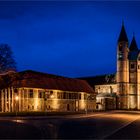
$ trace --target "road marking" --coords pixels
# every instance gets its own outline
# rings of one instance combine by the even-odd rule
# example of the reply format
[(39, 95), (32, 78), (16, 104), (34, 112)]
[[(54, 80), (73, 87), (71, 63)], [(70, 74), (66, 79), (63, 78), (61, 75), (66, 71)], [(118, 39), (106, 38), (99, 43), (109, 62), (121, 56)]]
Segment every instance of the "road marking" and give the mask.
[(137, 118), (131, 121), (130, 121), (117, 129), (116, 129), (110, 133), (100, 138), (97, 139), (104, 139), (116, 133), (120, 130), (126, 127), (135, 121), (139, 119), (140, 119), (140, 117), (137, 117)]
[[(109, 115), (117, 113), (113, 111), (108, 111), (110, 112), (103, 112), (97, 113), (97, 111), (94, 115), (94, 111), (92, 114), (82, 114), (70, 115), (64, 116), (61, 118), (90, 118), (95, 116), (105, 115)], [(103, 116), (103, 117), (104, 117), (105, 116)]]

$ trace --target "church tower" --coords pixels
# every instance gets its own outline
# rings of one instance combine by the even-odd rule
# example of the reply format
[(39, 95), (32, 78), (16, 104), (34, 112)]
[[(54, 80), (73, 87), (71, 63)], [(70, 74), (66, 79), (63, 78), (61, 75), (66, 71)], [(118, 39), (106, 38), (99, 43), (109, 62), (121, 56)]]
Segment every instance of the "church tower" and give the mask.
[(137, 57), (138, 59), (139, 52), (136, 42), (134, 35), (129, 48), (129, 53), (128, 57), (129, 61), (129, 92), (128, 101), (128, 105), (129, 109), (137, 109), (137, 85), (139, 81), (137, 81), (137, 77), (139, 76), (139, 73), (137, 73), (139, 70), (137, 65), (138, 63)]
[(129, 64), (128, 55), (129, 51), (128, 44), (128, 40), (124, 25), (123, 23), (122, 26), (120, 34), (118, 39), (117, 54), (117, 108), (120, 109), (128, 109), (128, 102), (129, 86)]

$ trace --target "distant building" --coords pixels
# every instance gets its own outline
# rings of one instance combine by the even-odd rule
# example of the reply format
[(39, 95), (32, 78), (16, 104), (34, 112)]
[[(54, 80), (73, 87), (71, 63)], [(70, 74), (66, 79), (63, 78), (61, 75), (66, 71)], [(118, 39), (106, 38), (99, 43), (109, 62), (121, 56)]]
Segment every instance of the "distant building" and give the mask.
[(95, 98), (93, 98), (93, 90), (88, 84), (86, 81), (77, 79), (69, 78), (48, 74), (46, 74), (29, 70), (30, 71), (26, 71), (15, 73), (10, 73), (3, 75), (0, 76), (0, 86), (1, 90), (0, 95), (0, 111), (5, 112), (26, 111), (88, 111), (86, 110), (91, 111), (95, 110)]
[(89, 77), (79, 78), (85, 80), (91, 85), (91, 86), (94, 90), (94, 94), (96, 95), (96, 110), (112, 110), (117, 108), (116, 103), (116, 95), (117, 91), (116, 76), (115, 74), (109, 74), (111, 75), (107, 74), (109, 75), (104, 75)]
[(129, 44), (126, 32), (124, 26), (123, 24), (121, 30), (119, 37), (117, 47), (117, 70), (116, 74), (107, 75), (92, 77), (90, 77), (80, 78), (86, 80), (93, 88), (95, 93), (97, 94), (96, 99), (96, 103), (97, 102), (96, 108), (100, 110), (109, 109), (123, 109), (136, 110), (140, 110), (140, 50), (138, 49), (136, 41), (134, 35), (130, 44)]

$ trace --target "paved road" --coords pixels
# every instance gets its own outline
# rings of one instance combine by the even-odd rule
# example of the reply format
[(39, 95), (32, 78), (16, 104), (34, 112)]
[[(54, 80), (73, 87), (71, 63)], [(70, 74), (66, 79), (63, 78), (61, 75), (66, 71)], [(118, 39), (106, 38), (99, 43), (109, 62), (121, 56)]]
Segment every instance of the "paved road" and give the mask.
[(140, 112), (138, 111), (111, 111), (109, 112), (104, 112), (94, 113), (86, 115), (71, 115), (63, 117), (64, 116), (46, 117), (20, 117), (16, 118), (4, 117), (0, 117), (0, 138), (31, 138), (42, 139), (49, 138), (70, 139), (74, 139), (78, 138), (79, 139), (83, 138), (88, 139), (140, 139)]

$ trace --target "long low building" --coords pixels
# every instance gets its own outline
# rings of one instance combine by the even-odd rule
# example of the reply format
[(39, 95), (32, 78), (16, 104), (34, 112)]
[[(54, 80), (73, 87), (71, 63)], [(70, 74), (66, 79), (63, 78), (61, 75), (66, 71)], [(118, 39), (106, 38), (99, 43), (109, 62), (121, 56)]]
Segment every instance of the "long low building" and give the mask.
[(95, 103), (94, 92), (93, 90), (86, 81), (72, 78), (67, 78), (65, 77), (42, 73), (29, 70), (25, 71), (16, 73), (10, 73), (3, 75), (0, 76), (0, 86), (1, 90), (0, 95), (0, 111), (3, 112), (27, 111), (91, 111), (95, 110), (96, 102)]

